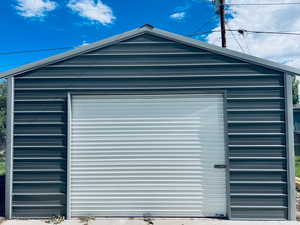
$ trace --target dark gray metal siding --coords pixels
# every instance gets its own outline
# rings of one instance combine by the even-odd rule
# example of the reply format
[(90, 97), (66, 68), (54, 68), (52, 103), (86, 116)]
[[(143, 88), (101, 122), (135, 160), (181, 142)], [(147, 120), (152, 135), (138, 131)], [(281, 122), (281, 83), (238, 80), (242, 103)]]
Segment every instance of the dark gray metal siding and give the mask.
[(228, 143), (230, 166), (230, 206), (232, 219), (287, 219), (287, 170), (285, 136), (285, 122), (284, 81), (283, 74), (275, 71), (218, 55), (149, 35), (143, 35), (115, 45), (81, 55), (25, 74), (15, 78), (15, 105), (13, 195), (12, 217), (47, 217), (53, 215), (66, 215), (66, 194), (67, 95), (68, 91), (83, 93), (87, 91), (101, 94), (144, 93), (197, 93), (204, 91), (226, 90), (227, 94)]

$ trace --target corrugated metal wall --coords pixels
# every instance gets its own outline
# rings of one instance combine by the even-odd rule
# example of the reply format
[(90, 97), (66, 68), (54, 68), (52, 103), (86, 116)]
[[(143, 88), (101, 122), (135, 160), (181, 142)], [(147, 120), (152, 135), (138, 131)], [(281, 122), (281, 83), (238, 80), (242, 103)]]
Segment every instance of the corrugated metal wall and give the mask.
[(230, 162), (230, 206), (232, 218), (281, 219), (287, 218), (287, 182), (285, 136), (284, 93), (284, 79), (281, 73), (193, 48), (177, 43), (147, 35), (143, 35), (118, 44), (95, 51), (27, 73), (15, 79), (15, 105), (13, 199), (13, 217), (44, 217), (66, 213), (66, 182), (67, 120), (67, 91), (83, 93), (89, 91), (99, 94), (146, 93), (200, 93), (204, 91), (227, 90), (228, 143)]

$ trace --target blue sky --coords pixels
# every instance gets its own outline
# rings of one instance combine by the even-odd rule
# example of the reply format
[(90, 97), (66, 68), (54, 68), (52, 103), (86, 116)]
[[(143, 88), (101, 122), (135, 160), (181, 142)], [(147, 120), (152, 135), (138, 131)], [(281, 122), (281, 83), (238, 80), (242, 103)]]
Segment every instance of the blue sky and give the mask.
[[(110, 8), (111, 14), (100, 11), (98, 13), (104, 13), (106, 17), (111, 17), (114, 19), (106, 18), (95, 18), (92, 12), (86, 12), (86, 17), (83, 10), (81, 16), (76, 7), (72, 9), (70, 5), (71, 0), (5, 0), (0, 6), (1, 14), (0, 27), (2, 31), (0, 37), (1, 48), (0, 51), (0, 71), (2, 71), (52, 55), (56, 54), (65, 50), (21, 54), (1, 55), (4, 52), (63, 47), (68, 46), (78, 46), (84, 43), (90, 43), (110, 36), (130, 30), (147, 23), (154, 25), (156, 27), (184, 35), (193, 33), (199, 31), (207, 31), (216, 27), (218, 22), (212, 3), (205, 0), (129, 0), (125, 1), (117, 0), (105, 0), (101, 1), (85, 0), (81, 2), (85, 3), (92, 2), (91, 4), (96, 7), (98, 3), (103, 4), (97, 6), (106, 6)], [(54, 3), (50, 6), (43, 3)]]
[[(197, 32), (211, 32), (194, 38), (220, 46), (220, 32), (213, 32), (220, 30), (218, 18), (211, 0), (76, 0), (2, 0), (0, 6), (0, 13), (1, 17), (0, 24), (1, 33), (0, 38), (0, 72), (62, 52), (67, 50), (49, 51), (45, 52), (7, 55), (2, 53), (8, 52), (39, 49), (56, 48), (71, 46), (76, 46), (96, 41), (130, 30), (147, 23), (168, 31), (186, 35)], [(239, 29), (265, 31), (300, 32), (300, 5), (238, 6), (231, 3), (258, 3), (256, 0), (225, 0), (230, 6), (226, 7), (227, 29)], [(227, 32), (227, 38), (228, 48), (281, 63), (300, 68), (300, 36), (260, 34), (246, 32), (243, 36), (236, 32)], [(258, 2), (266, 2), (279, 3), (288, 2), (299, 2), (299, 0), (263, 0)]]

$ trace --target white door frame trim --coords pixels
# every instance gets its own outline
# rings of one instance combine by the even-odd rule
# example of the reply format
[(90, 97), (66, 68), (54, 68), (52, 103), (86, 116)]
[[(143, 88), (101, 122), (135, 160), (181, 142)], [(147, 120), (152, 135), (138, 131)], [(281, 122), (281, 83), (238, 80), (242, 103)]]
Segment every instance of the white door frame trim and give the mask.
[[(84, 92), (80, 91), (68, 92), (67, 97), (67, 122), (68, 120), (67, 129), (67, 174), (66, 197), (66, 219), (72, 219), (71, 210), (71, 176), (70, 172), (71, 168), (71, 142), (72, 122), (71, 124), (72, 118), (72, 95), (102, 95), (106, 97), (119, 95), (129, 95), (127, 96), (134, 95), (162, 95), (163, 93), (156, 94), (152, 92), (142, 92), (144, 91), (134, 92), (127, 91), (124, 93), (109, 94), (105, 94), (102, 92), (98, 92), (93, 90)], [(171, 92), (167, 91), (163, 94), (168, 95), (177, 95), (175, 94), (182, 95), (180, 94), (197, 95), (222, 94), (223, 98), (223, 109), (224, 115), (223, 119), (224, 125), (224, 150), (225, 154), (224, 154), (226, 166), (225, 176), (226, 190), (225, 194), (226, 200), (226, 215), (227, 219), (231, 219), (231, 214), (230, 183), (230, 165), (228, 143), (228, 125), (227, 120), (228, 122), (227, 115), (227, 94), (226, 90), (208, 90), (204, 91), (200, 91), (194, 92), (187, 91)]]

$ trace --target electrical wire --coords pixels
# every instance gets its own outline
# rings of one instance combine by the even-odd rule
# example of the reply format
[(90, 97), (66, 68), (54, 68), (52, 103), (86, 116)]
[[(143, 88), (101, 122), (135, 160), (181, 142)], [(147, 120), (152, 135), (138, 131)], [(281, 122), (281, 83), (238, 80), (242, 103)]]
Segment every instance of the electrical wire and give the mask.
[(193, 33), (186, 35), (188, 36), (192, 36), (190, 37), (204, 34), (206, 34), (214, 32), (220, 32), (220, 30), (210, 30), (212, 31), (198, 32)]
[(70, 46), (66, 47), (55, 48), (41, 49), (36, 49), (28, 50), (16, 51), (4, 52), (0, 52), (0, 55), (3, 55), (18, 54), (30, 53), (39, 52), (52, 51), (59, 50), (68, 49), (76, 47), (77, 46)]
[[(239, 29), (226, 29), (226, 31), (233, 31), (237, 32), (241, 34), (245, 33), (249, 33), (266, 34), (270, 34), (287, 35), (293, 35), (300, 36), (300, 33), (292, 32), (283, 32), (267, 31), (257, 31), (253, 30)], [(220, 30), (211, 30), (213, 31), (200, 32), (196, 32), (189, 35), (187, 36), (193, 36), (198, 35), (205, 34), (213, 32), (220, 32)]]
[(231, 31), (236, 31), (242, 34), (242, 33), (246, 32), (251, 33), (266, 34), (275, 34), (290, 35), (299, 35), (300, 37), (300, 33), (292, 32), (283, 32), (267, 31), (257, 31), (253, 30), (239, 29), (231, 29)]
[(218, 43), (216, 42), (221, 42), (221, 36), (218, 37), (218, 38), (214, 40), (211, 44), (217, 45), (216, 44)]
[(206, 26), (207, 28), (207, 24), (208, 25), (213, 21), (211, 19), (202, 24), (202, 27), (201, 25), (197, 32), (201, 32)]
[[(64, 47), (53, 48), (41, 49), (35, 49), (18, 51), (14, 51), (0, 52), (0, 55), (5, 55), (22, 54), (29, 53), (42, 52), (59, 50), (68, 49), (74, 48), (79, 46), (68, 46)], [(241, 34), (248, 33), (266, 34), (285, 35), (291, 35), (300, 36), (300, 33), (292, 32), (284, 32), (266, 31), (260, 31), (241, 29), (226, 29), (226, 31), (228, 31), (233, 32), (231, 31), (237, 32)], [(199, 32), (195, 32), (191, 34), (185, 35), (187, 36), (194, 37), (192, 36), (207, 34), (215, 32), (220, 32), (220, 30), (209, 30), (211, 31)]]
[(226, 3), (223, 5), (230, 6), (234, 5), (241, 6), (269, 6), (284, 5), (300, 5), (300, 2), (296, 2), (292, 3), (293, 2), (289, 2), (287, 3)]
[(243, 52), (245, 53), (245, 51), (242, 47), (240, 43), (236, 37), (233, 33), (233, 31), (231, 31), (231, 30), (228, 23), (226, 21), (225, 23), (227, 27), (228, 27), (231, 34), (233, 38), (237, 43), (239, 47), (242, 51)]
[(186, 36), (196, 36), (199, 32), (199, 35), (205, 33), (210, 33), (208, 32), (203, 32), (201, 31), (209, 25), (209, 24), (213, 22), (213, 21), (217, 16), (218, 15), (213, 15), (212, 17), (207, 20), (203, 23), (202, 24), (199, 28), (198, 30), (191, 34), (187, 34)]
[[(241, 34), (242, 37), (246, 47), (244, 48), (246, 49), (248, 54), (252, 54), (251, 53), (248, 42), (247, 37), (248, 37), (248, 33), (244, 33), (246, 34)], [(237, 23), (237, 21), (233, 20), (231, 20), (231, 24), (232, 22), (235, 27), (240, 27)]]

